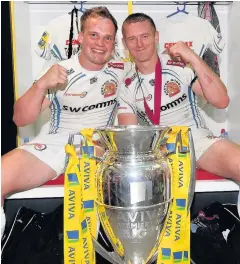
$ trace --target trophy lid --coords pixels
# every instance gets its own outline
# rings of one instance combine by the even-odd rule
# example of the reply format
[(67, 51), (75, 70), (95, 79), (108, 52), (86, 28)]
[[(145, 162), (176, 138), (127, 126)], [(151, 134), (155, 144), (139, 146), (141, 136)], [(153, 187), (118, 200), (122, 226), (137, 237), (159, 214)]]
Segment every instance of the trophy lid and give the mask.
[(167, 132), (171, 130), (169, 127), (157, 126), (158, 125), (152, 126), (148, 126), (133, 125), (129, 126), (109, 126), (96, 128), (95, 130), (100, 136), (109, 150), (110, 151), (116, 151), (122, 153), (142, 153), (151, 151), (159, 147), (164, 136)]

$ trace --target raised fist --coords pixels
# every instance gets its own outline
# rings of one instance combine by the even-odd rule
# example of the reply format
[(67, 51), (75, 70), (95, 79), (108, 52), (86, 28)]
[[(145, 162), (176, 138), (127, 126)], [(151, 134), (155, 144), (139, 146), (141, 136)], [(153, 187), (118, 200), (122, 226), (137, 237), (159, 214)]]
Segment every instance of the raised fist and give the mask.
[(63, 67), (58, 64), (55, 64), (57, 65), (53, 65), (38, 81), (38, 84), (45, 90), (51, 89), (58, 90), (64, 90), (67, 84), (67, 70)]

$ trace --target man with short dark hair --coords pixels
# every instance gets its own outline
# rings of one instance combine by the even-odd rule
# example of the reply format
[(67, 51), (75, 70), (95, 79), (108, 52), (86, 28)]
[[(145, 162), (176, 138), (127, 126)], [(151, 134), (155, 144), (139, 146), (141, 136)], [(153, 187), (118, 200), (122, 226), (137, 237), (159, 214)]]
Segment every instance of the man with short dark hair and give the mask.
[(136, 65), (136, 71), (130, 73), (125, 80), (125, 85), (120, 92), (120, 98), (118, 119), (120, 125), (138, 124), (138, 122), (148, 124), (160, 124), (164, 126), (175, 126), (182, 125), (191, 127), (194, 142), (198, 167), (220, 176), (240, 181), (240, 146), (226, 139), (215, 137), (207, 127), (199, 109), (197, 105), (195, 94), (201, 96), (208, 102), (217, 108), (226, 108), (229, 103), (229, 99), (226, 88), (220, 79), (207, 65), (200, 57), (183, 42), (179, 42), (167, 50), (167, 54), (162, 54), (158, 55), (156, 47), (159, 41), (159, 34), (152, 19), (144, 13), (136, 13), (127, 17), (123, 24), (122, 30), (124, 42), (130, 53)]

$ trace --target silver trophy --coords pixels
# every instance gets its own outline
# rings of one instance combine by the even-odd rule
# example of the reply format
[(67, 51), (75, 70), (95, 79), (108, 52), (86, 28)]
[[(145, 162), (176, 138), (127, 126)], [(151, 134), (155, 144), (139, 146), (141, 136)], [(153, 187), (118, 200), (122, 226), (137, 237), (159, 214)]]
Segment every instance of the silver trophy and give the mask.
[[(157, 254), (156, 250), (159, 243), (159, 240), (168, 211), (169, 206), (172, 200), (171, 193), (171, 177), (165, 153), (159, 150), (166, 145), (167, 136), (171, 131), (169, 127), (153, 126), (120, 126), (116, 127), (103, 127), (95, 130), (100, 136), (102, 145), (107, 149), (101, 161), (96, 174), (97, 190), (97, 195), (96, 204), (99, 218), (104, 230), (114, 249), (114, 252), (107, 252), (97, 241), (93, 239), (94, 246), (96, 251), (113, 264), (138, 264), (151, 263), (157, 258)], [(192, 180), (190, 184), (188, 209), (191, 203), (195, 187), (195, 160), (191, 132), (189, 130), (189, 140), (190, 144), (188, 150), (191, 150), (192, 166)], [(181, 144), (181, 137), (178, 138)]]

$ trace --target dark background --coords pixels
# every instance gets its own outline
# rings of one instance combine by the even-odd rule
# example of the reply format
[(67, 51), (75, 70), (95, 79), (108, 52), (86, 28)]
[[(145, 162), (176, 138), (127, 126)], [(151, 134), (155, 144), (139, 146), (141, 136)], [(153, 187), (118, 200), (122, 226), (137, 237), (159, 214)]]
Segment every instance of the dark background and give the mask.
[(12, 119), (13, 117), (14, 93), (14, 80), (12, 60), (12, 46), (11, 42), (10, 9), (10, 5), (8, 1), (1, 2), (1, 53), (2, 57), (1, 64), (1, 155), (2, 155), (17, 147), (17, 129)]

